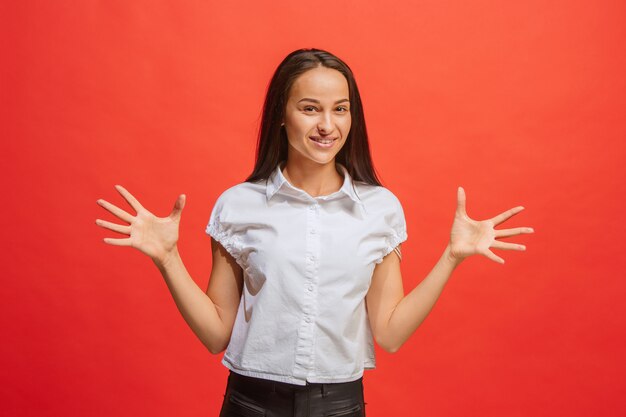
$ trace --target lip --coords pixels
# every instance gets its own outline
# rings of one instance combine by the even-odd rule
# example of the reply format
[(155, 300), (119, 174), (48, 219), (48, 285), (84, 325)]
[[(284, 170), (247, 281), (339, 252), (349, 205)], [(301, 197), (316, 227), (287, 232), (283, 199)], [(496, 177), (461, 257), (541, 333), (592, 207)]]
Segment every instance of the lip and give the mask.
[[(333, 146), (336, 142), (338, 138), (339, 137), (329, 138), (324, 138), (317, 136), (310, 136), (309, 139), (310, 139), (318, 146), (324, 148), (329, 148)], [(322, 140), (320, 139), (324, 139), (327, 140), (331, 138), (332, 142), (328, 144), (324, 144), (316, 141), (317, 140)]]

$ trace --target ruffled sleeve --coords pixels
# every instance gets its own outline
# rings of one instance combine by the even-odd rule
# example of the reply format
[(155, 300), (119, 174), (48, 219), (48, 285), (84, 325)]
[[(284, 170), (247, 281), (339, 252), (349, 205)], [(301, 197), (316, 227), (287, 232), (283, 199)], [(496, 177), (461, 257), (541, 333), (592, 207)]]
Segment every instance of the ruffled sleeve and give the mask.
[(400, 202), (396, 196), (390, 193), (390, 199), (386, 205), (384, 217), (383, 218), (385, 230), (383, 234), (384, 238), (384, 244), (381, 252), (379, 256), (375, 261), (376, 264), (381, 263), (384, 257), (394, 250), (395, 250), (401, 258), (400, 250), (396, 247), (401, 243), (406, 241), (408, 237), (406, 223), (403, 208)]
[(241, 232), (233, 220), (233, 208), (228, 203), (227, 193), (226, 192), (219, 196), (212, 210), (205, 232), (212, 237), (222, 245), (237, 262), (241, 266), (242, 240)]

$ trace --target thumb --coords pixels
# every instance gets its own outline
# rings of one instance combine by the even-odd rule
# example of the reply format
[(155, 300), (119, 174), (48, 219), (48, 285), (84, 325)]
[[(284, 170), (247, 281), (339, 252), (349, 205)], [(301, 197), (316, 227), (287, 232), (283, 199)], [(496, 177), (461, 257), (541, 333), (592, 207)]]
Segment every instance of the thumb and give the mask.
[(459, 186), (457, 189), (457, 211), (464, 215), (467, 215), (466, 210), (466, 197), (465, 192), (463, 188)]
[(185, 205), (186, 198), (186, 194), (183, 194), (179, 195), (174, 205), (174, 207), (171, 213), (170, 212), (170, 217), (174, 219), (179, 220), (181, 216), (182, 211)]

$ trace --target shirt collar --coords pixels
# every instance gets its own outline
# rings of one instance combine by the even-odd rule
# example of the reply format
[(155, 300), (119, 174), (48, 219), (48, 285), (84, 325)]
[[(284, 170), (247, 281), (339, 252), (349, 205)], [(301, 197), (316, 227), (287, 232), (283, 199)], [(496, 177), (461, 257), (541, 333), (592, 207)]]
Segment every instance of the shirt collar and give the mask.
[[(284, 176), (281, 169), (286, 161), (281, 161), (276, 167), (268, 179), (266, 189), (266, 194), (268, 202), (283, 186), (291, 188), (291, 189), (304, 195), (308, 195), (307, 193), (289, 183), (289, 182)], [(363, 206), (363, 202), (358, 196), (352, 184), (352, 179), (348, 172), (347, 168), (342, 164), (338, 162), (334, 162), (340, 168), (344, 175), (344, 180), (342, 186), (338, 192), (346, 195), (357, 204)], [(328, 196), (324, 196), (322, 199), (326, 200)], [(336, 193), (330, 194), (335, 198)]]

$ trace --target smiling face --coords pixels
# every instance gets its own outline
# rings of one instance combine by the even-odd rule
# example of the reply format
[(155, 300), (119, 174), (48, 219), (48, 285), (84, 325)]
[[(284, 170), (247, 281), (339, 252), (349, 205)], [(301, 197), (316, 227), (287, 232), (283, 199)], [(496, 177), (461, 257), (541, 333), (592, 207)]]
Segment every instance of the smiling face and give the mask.
[(298, 77), (292, 85), (286, 105), (284, 121), (289, 144), (288, 149), (288, 158), (302, 158), (322, 164), (332, 162), (345, 143), (351, 127), (351, 120), (348, 83), (342, 73), (334, 69), (321, 66), (307, 71)]

